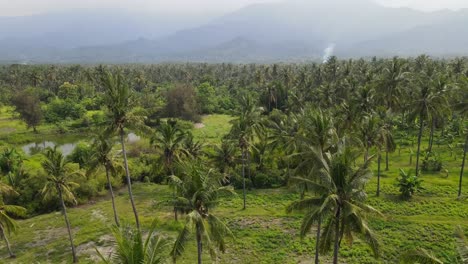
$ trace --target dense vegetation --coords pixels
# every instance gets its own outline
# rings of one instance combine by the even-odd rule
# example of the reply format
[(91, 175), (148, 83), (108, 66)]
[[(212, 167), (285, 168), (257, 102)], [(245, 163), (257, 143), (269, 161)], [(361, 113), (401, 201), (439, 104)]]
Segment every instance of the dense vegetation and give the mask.
[[(28, 238), (23, 232), (38, 232), (47, 237), (46, 228), (51, 228), (50, 235), (65, 238), (53, 232), (63, 225), (68, 228), (63, 233), (70, 242), (73, 260), (95, 262), (96, 258), (109, 263), (161, 263), (172, 260), (185, 263), (202, 262), (208, 256), (223, 263), (252, 262), (276, 263), (308, 260), (356, 263), (395, 262), (400, 259), (407, 262), (462, 263), (467, 252), (462, 233), (467, 230), (468, 208), (465, 195), (467, 183), (463, 179), (468, 137), (466, 117), (468, 98), (468, 61), (462, 58), (445, 61), (421, 56), (413, 59), (403, 58), (341, 61), (333, 57), (323, 64), (238, 65), (234, 64), (181, 64), (102, 66), (9, 65), (0, 67), (0, 156), (2, 207), (0, 211), (0, 228), (10, 255), (14, 257), (15, 243), (8, 240), (16, 230), (18, 241)], [(43, 255), (31, 241), (18, 246), (18, 262), (31, 262), (37, 253), (40, 261), (62, 261), (68, 258), (66, 245), (49, 240), (37, 246), (60, 248)], [(40, 144), (26, 154), (19, 144), (67, 137), (79, 142), (68, 156), (62, 153), (58, 146), (42, 149)], [(92, 242), (103, 250), (114, 240), (115, 249), (110, 257), (104, 252), (84, 252), (83, 248)], [(48, 213), (61, 209), (65, 222), (43, 223), (59, 217)], [(113, 228), (108, 221), (94, 221), (95, 214), (82, 209), (90, 205), (98, 219), (113, 219)], [(102, 197), (109, 197), (110, 204), (105, 201), (89, 205)], [(139, 140), (129, 140), (132, 133), (141, 136)], [(108, 234), (114, 237), (100, 240)]]

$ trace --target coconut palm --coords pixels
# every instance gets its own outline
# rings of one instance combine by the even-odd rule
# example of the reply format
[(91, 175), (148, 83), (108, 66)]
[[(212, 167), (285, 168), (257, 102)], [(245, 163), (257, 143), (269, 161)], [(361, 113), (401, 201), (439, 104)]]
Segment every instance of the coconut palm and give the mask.
[(439, 116), (448, 108), (448, 103), (446, 98), (444, 94), (444, 90), (435, 92), (433, 88), (433, 80), (431, 80), (431, 76), (425, 73), (420, 74), (422, 75), (416, 77), (417, 92), (411, 105), (412, 110), (410, 115), (410, 119), (413, 120), (418, 119), (419, 121), (418, 143), (416, 157), (416, 176), (420, 175), (419, 174), (419, 166), (420, 150), (422, 135), (424, 127), (424, 121), (430, 120), (434, 117)]
[(18, 228), (18, 226), (15, 220), (10, 217), (13, 216), (25, 216), (26, 212), (26, 209), (20, 206), (12, 205), (6, 205), (3, 199), (3, 195), (18, 195), (13, 189), (13, 188), (0, 182), (0, 194), (1, 192), (0, 199), (0, 237), (5, 241), (10, 258), (14, 258), (16, 257), (12, 250), (8, 237), (10, 234), (16, 232)]
[(102, 134), (97, 134), (92, 145), (91, 161), (89, 165), (90, 171), (94, 171), (96, 169), (100, 166), (104, 166), (108, 186), (111, 197), (114, 219), (117, 226), (119, 226), (119, 220), (115, 204), (115, 197), (112, 185), (111, 179), (111, 175), (115, 176), (120, 167), (117, 164), (114, 157), (112, 155), (112, 149), (115, 142), (105, 133), (100, 133)]
[[(322, 152), (328, 151), (336, 145), (338, 139), (332, 118), (328, 114), (324, 113), (320, 110), (314, 110), (308, 109), (305, 114), (302, 123), (302, 131), (296, 137), (298, 149), (298, 155), (300, 162), (295, 171), (295, 175), (303, 175), (303, 178), (308, 179), (307, 181), (297, 181), (293, 179), (292, 183), (302, 186), (303, 190), (301, 194), (301, 199), (303, 198), (306, 190), (309, 189), (309, 181), (317, 182), (320, 181), (318, 174), (320, 167), (317, 162), (316, 152), (318, 148)], [(321, 217), (317, 221), (316, 245), (315, 252), (315, 263), (319, 263), (319, 244), (321, 233)]]
[(269, 117), (266, 121), (265, 127), (269, 129), (269, 139), (268, 137), (270, 148), (273, 150), (278, 150), (286, 155), (281, 157), (286, 160), (287, 166), (287, 180), (289, 180), (291, 176), (291, 162), (292, 158), (291, 156), (297, 149), (297, 137), (300, 129), (300, 125), (299, 121), (302, 117), (302, 114), (297, 114), (291, 113), (287, 115), (280, 111), (276, 110), (270, 113)]
[(210, 156), (213, 161), (216, 168), (219, 168), (220, 173), (226, 174), (230, 168), (234, 168), (236, 164), (236, 158), (238, 153), (238, 149), (234, 142), (227, 140), (223, 140), (220, 145), (214, 145), (214, 153), (210, 154)]
[(65, 158), (61, 152), (55, 147), (53, 148), (47, 148), (44, 153), (45, 160), (41, 163), (42, 167), (47, 175), (47, 181), (42, 190), (43, 199), (49, 199), (58, 195), (67, 227), (73, 258), (73, 263), (77, 263), (78, 261), (72, 235), (71, 227), (66, 208), (65, 201), (77, 204), (72, 190), (79, 185), (72, 180), (74, 176), (81, 175), (77, 172), (72, 172), (70, 166), (71, 165)]
[[(468, 114), (468, 77), (463, 77), (463, 81), (461, 83), (461, 97), (460, 95), (461, 101), (457, 104), (456, 105), (456, 109), (462, 116), (466, 117)], [(468, 150), (468, 128), (466, 128), (465, 131), (465, 140), (463, 152), (463, 157), (460, 172), (459, 180), (458, 197), (461, 197), (462, 193), (462, 183), (465, 164), (466, 156), (466, 154)]]
[[(183, 152), (183, 143), (186, 138), (186, 134), (180, 129), (176, 125), (176, 121), (169, 121), (161, 124), (156, 130), (156, 134), (151, 140), (151, 144), (155, 145), (159, 149), (161, 149), (163, 153), (162, 157), (164, 166), (169, 175), (174, 175), (174, 170), (173, 165), (180, 157)], [(177, 209), (178, 208), (174, 207), (174, 217), (176, 221), (178, 220), (177, 213)]]
[(162, 264), (167, 263), (167, 259), (169, 258), (168, 252), (170, 248), (171, 244), (170, 240), (157, 233), (156, 232), (154, 223), (146, 235), (148, 237), (143, 241), (143, 233), (137, 228), (135, 228), (127, 224), (125, 224), (120, 227), (116, 226), (112, 227), (112, 233), (115, 239), (115, 246), (114, 251), (106, 259), (98, 250), (97, 252), (103, 262), (107, 264), (113, 263), (120, 264)]
[(376, 143), (378, 150), (377, 156), (378, 161), (377, 180), (377, 188), (376, 195), (379, 196), (380, 194), (380, 184), (381, 170), (382, 150), (385, 150), (386, 154), (386, 159), (388, 162), (388, 152), (392, 152), (395, 151), (396, 147), (392, 133), (390, 128), (386, 122), (380, 124), (380, 126), (377, 131), (376, 139)]
[(21, 168), (23, 161), (23, 157), (16, 149), (12, 148), (5, 148), (1, 154), (0, 152), (0, 172), (6, 176), (8, 181), (11, 186), (15, 187), (17, 184), (19, 179), (16, 177), (21, 170)]
[(253, 142), (255, 134), (259, 132), (262, 127), (260, 113), (259, 109), (253, 102), (252, 98), (248, 97), (243, 97), (241, 103), (241, 109), (238, 118), (231, 121), (232, 126), (230, 132), (228, 136), (231, 138), (236, 138), (238, 141), (238, 145), (241, 151), (242, 170), (243, 186), (243, 209), (246, 209), (246, 190), (245, 175), (246, 163), (248, 159), (248, 152)]
[(346, 139), (342, 139), (339, 143), (336, 152), (329, 152), (322, 153), (319, 148), (313, 147), (316, 159), (315, 163), (317, 168), (316, 173), (322, 182), (318, 183), (307, 178), (301, 177), (296, 177), (296, 181), (303, 181), (308, 183), (311, 189), (317, 193), (317, 196), (305, 198), (288, 206), (288, 211), (299, 210), (305, 210), (306, 212), (302, 222), (300, 233), (303, 238), (310, 230), (312, 225), (320, 219), (324, 222), (325, 225), (323, 234), (318, 242), (322, 253), (327, 252), (333, 246), (334, 255), (333, 259), (333, 263), (338, 263), (339, 250), (342, 239), (345, 238), (351, 243), (353, 239), (353, 233), (358, 234), (371, 248), (375, 256), (379, 257), (379, 244), (374, 232), (367, 226), (366, 219), (369, 214), (379, 213), (373, 208), (365, 203), (366, 195), (364, 188), (365, 184), (370, 180), (372, 173), (369, 167), (370, 160), (369, 159), (363, 164), (357, 167), (353, 166), (360, 153), (352, 150), (350, 146), (347, 146)]
[(385, 105), (387, 109), (393, 112), (397, 111), (401, 104), (402, 89), (402, 85), (408, 80), (409, 74), (406, 69), (406, 63), (401, 59), (395, 56), (392, 60), (387, 63), (382, 70), (382, 74), (377, 81), (377, 90), (379, 97), (379, 101)]
[(215, 260), (219, 249), (224, 253), (226, 246), (226, 237), (233, 235), (228, 227), (218, 218), (209, 211), (217, 205), (219, 197), (222, 193), (235, 194), (231, 186), (221, 186), (219, 177), (218, 179), (212, 169), (206, 169), (206, 166), (199, 161), (195, 161), (192, 163), (184, 163), (179, 165), (179, 176), (170, 176), (171, 180), (177, 187), (179, 196), (177, 199), (177, 206), (183, 210), (186, 214), (185, 226), (180, 232), (174, 244), (171, 254), (174, 261), (184, 252), (185, 246), (190, 237), (190, 234), (195, 233), (198, 257), (198, 263), (202, 264), (202, 257), (203, 247), (208, 250), (212, 259)]
[(101, 71), (101, 84), (105, 92), (104, 97), (104, 102), (107, 108), (107, 112), (109, 120), (109, 125), (106, 132), (112, 133), (116, 133), (120, 136), (120, 140), (124, 162), (125, 171), (129, 196), (136, 223), (137, 228), (140, 228), (140, 223), (132, 191), (132, 184), (128, 164), (127, 155), (125, 147), (125, 140), (126, 134), (125, 129), (130, 128), (137, 130), (146, 130), (144, 123), (144, 117), (140, 112), (136, 112), (134, 106), (135, 106), (134, 95), (133, 91), (121, 73), (114, 74), (104, 69)]

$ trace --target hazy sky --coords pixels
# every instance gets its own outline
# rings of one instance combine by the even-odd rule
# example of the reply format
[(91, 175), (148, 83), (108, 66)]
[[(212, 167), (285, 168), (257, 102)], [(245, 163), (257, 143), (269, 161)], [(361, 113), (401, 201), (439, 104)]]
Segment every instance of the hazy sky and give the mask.
[[(141, 11), (191, 13), (199, 13), (226, 12), (235, 10), (247, 5), (255, 3), (280, 1), (278, 0), (0, 0), (0, 16), (9, 16), (24, 15), (76, 8), (121, 8), (136, 11)], [(374, 0), (385, 5), (396, 7), (404, 6), (422, 10), (429, 11), (447, 8), (451, 9), (468, 8), (468, 0)]]

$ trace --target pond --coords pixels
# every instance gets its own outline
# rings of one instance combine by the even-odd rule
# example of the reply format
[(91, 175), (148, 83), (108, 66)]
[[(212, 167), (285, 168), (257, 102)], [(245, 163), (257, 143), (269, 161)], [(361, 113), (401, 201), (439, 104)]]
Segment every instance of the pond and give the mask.
[[(85, 141), (90, 139), (88, 138), (83, 138), (75, 135), (69, 136), (71, 135), (65, 135), (58, 138), (50, 138), (39, 140), (26, 144), (22, 145), (21, 148), (26, 155), (30, 156), (39, 153), (44, 149), (48, 147), (52, 148), (56, 146), (62, 152), (64, 156), (70, 155), (76, 147), (79, 141)], [(127, 142), (131, 142), (129, 143), (140, 141), (141, 137), (132, 132), (128, 134), (127, 138)]]

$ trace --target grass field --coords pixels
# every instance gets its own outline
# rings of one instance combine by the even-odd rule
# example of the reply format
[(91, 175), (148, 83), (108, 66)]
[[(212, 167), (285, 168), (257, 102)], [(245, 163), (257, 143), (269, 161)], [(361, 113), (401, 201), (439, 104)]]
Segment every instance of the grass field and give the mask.
[[(386, 217), (372, 219), (370, 223), (380, 239), (382, 246), (382, 257), (378, 260), (372, 258), (370, 249), (358, 239), (353, 245), (343, 244), (340, 253), (341, 263), (395, 263), (403, 251), (416, 248), (424, 248), (433, 252), (437, 256), (446, 260), (456, 254), (455, 240), (453, 236), (454, 229), (458, 224), (468, 232), (468, 200), (456, 200), (458, 179), (461, 160), (460, 155), (450, 155), (447, 147), (434, 145), (436, 151), (440, 153), (448, 173), (422, 174), (424, 191), (409, 201), (401, 201), (395, 183), (399, 168), (410, 169), (409, 159), (410, 151), (404, 148), (390, 155), (390, 171), (383, 170), (381, 196), (375, 198), (376, 182), (375, 177), (367, 186), (368, 202), (382, 212)], [(229, 241), (226, 254), (220, 254), (219, 263), (311, 263), (313, 259), (314, 245), (314, 234), (302, 240), (298, 237), (298, 232), (301, 221), (301, 213), (286, 214), (285, 207), (292, 201), (298, 199), (298, 195), (287, 187), (278, 189), (254, 190), (248, 192), (247, 201), (247, 210), (240, 210), (242, 206), (242, 196), (221, 198), (221, 205), (212, 212), (225, 220), (234, 233), (235, 238)], [(20, 231), (9, 239), (18, 258), (14, 260), (6, 259), (7, 253), (4, 244), (0, 243), (0, 263), (68, 263), (71, 259), (65, 224), (61, 214), (57, 212), (19, 221)], [(113, 222), (111, 203), (107, 197), (103, 197), (89, 204), (69, 209), (70, 217), (81, 263), (97, 263), (95, 247), (104, 253), (109, 251), (112, 244), (109, 229)], [(174, 238), (182, 226), (182, 221), (174, 222), (171, 208), (158, 205), (160, 201), (171, 199), (171, 192), (167, 186), (143, 183), (134, 184), (135, 198), (143, 226), (147, 228), (155, 218), (158, 223), (158, 230)], [(193, 133), (197, 139), (205, 139), (207, 143), (220, 143), (220, 137), (228, 131), (230, 117), (221, 115), (204, 116), (204, 128), (194, 129)], [(118, 212), (126, 222), (133, 223), (133, 215), (125, 188), (120, 190), (117, 198)], [(194, 263), (196, 248), (194, 239), (187, 249), (187, 254), (177, 263)], [(468, 193), (468, 178), (463, 184), (464, 194)], [(329, 263), (332, 256), (322, 256), (323, 263)], [(204, 260), (209, 263), (209, 254), (204, 254)], [(372, 164), (375, 171), (378, 165)], [(16, 132), (24, 131), (17, 128)], [(0, 122), (0, 132), (3, 127)]]

